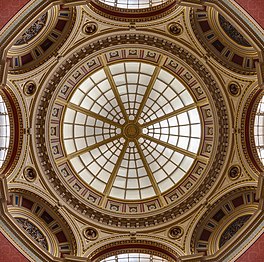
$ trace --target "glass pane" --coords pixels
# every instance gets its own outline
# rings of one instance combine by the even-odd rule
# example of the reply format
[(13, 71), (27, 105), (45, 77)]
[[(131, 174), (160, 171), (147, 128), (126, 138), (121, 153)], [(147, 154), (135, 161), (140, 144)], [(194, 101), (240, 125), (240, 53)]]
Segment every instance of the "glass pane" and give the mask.
[(154, 255), (139, 253), (129, 253), (125, 254), (121, 254), (114, 256), (109, 257), (105, 259), (101, 260), (101, 262), (154, 262), (152, 261), (159, 262), (169, 262), (165, 259)]
[(193, 98), (183, 84), (170, 73), (162, 68), (157, 76), (154, 72), (156, 68), (154, 65), (136, 61), (117, 63), (109, 66), (109, 70), (101, 69), (90, 76), (78, 86), (71, 97), (63, 119), (63, 135), (66, 153), (75, 172), (89, 185), (96, 190), (118, 199), (137, 200), (154, 197), (159, 190), (163, 193), (181, 180), (188, 172), (196, 158), (200, 146), (201, 134), (201, 124), (199, 112)]
[(1, 95), (0, 96), (0, 169), (2, 166), (7, 156), (10, 140), (10, 124), (9, 117), (5, 102), (4, 101)]
[(254, 136), (256, 148), (260, 159), (261, 160), (263, 165), (264, 165), (264, 95), (259, 103), (255, 118), (254, 127)]
[(168, 0), (100, 0), (100, 2), (102, 2), (111, 6), (114, 6), (119, 8), (132, 9), (142, 8), (146, 8), (159, 5), (166, 2)]

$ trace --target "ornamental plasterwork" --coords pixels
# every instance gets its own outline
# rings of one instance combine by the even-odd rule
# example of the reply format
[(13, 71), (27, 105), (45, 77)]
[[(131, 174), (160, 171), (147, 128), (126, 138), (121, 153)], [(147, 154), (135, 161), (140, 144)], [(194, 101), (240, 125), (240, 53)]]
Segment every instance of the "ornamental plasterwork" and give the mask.
[[(44, 63), (54, 55), (61, 48), (65, 41), (69, 36), (73, 28), (75, 19), (75, 8), (70, 7), (68, 8), (62, 8), (55, 6), (46, 13), (46, 19), (45, 26), (43, 21), (35, 23), (43, 24), (43, 28), (36, 27), (43, 33), (36, 33), (31, 36), (27, 34), (28, 35), (22, 35), (22, 38), (25, 43), (17, 45), (16, 43), (10, 48), (8, 53), (8, 57), (10, 61), (10, 73), (16, 74), (20, 74), (31, 70)], [(26, 32), (29, 31), (31, 32), (35, 26), (33, 24), (32, 27), (28, 28)], [(21, 43), (22, 41), (20, 38), (19, 40)]]
[(38, 35), (38, 34), (42, 29), (45, 25), (47, 20), (47, 13), (44, 14), (34, 22), (34, 24), (29, 27), (22, 35), (20, 39), (18, 39), (15, 43), (15, 45), (20, 45), (25, 44), (32, 40), (32, 39)]
[(67, 217), (64, 217), (57, 207), (56, 209), (47, 201), (43, 198), (37, 194), (26, 190), (16, 189), (12, 191), (10, 201), (8, 204), (8, 208), (11, 215), (16, 218), (19, 217), (19, 214), (23, 214), (23, 218), (28, 219), (31, 221), (35, 221), (35, 225), (43, 232), (48, 242), (49, 250), (52, 254), (66, 253), (77, 254), (77, 248), (76, 237), (73, 231), (69, 226), (69, 223)]
[[(234, 215), (233, 221), (243, 212), (248, 212), (253, 215), (254, 210), (256, 210), (259, 202), (255, 199), (254, 188), (247, 187), (249, 188), (241, 188), (230, 192), (226, 194), (215, 202), (211, 204), (206, 212), (200, 217), (198, 222), (195, 222), (195, 227), (192, 233), (191, 246), (192, 253), (201, 252), (206, 250), (211, 253), (213, 252), (212, 249), (214, 249), (214, 253), (218, 247), (219, 242), (211, 241), (210, 242), (211, 238), (219, 238), (224, 231), (224, 227), (221, 226), (223, 222), (228, 221), (231, 217), (232, 212)], [(237, 207), (239, 209), (243, 209), (243, 211), (236, 211)], [(242, 191), (245, 190), (246, 192)], [(211, 246), (214, 245), (214, 247)]]
[[(87, 52), (89, 52), (88, 48), (87, 50), (86, 48), (84, 53), (82, 48), (82, 50), (79, 54), (79, 52), (73, 56), (73, 59), (76, 58), (79, 60), (82, 56), (86, 56)], [(52, 175), (52, 172), (50, 172), (53, 169), (50, 167), (48, 168), (49, 172), (47, 174), (49, 175), (47, 176), (51, 176), (50, 179), (49, 180), (53, 182), (51, 183), (59, 183), (55, 181), (57, 181), (57, 178)], [(205, 155), (211, 152), (212, 148), (211, 150), (212, 147), (207, 143), (204, 148), (205, 152), (207, 152)], [(132, 35), (131, 37), (130, 35), (131, 40), (130, 41), (136, 40), (136, 42), (140, 42), (141, 41), (141, 37)], [(120, 222), (122, 226), (126, 226), (131, 225), (131, 218), (128, 223), (121, 222), (123, 219), (117, 224), (114, 225), (118, 226)], [(178, 48), (179, 56), (181, 56), (182, 54), (183, 59), (186, 59), (185, 55), (184, 54), (183, 55), (184, 51), (182, 48)], [(206, 109), (204, 113), (205, 113), (207, 118), (210, 117), (208, 118), (212, 117), (212, 113), (207, 110), (209, 109)], [(210, 83), (210, 85), (214, 86), (216, 84), (215, 83), (212, 79), (210, 82), (209, 78), (204, 77), (204, 81), (208, 81), (209, 79)], [(36, 133), (38, 138), (39, 136), (41, 140), (43, 136), (37, 134), (39, 134), (43, 133), (44, 132), (40, 130)], [(43, 124), (42, 124), (38, 121), (36, 126), (38, 130), (38, 128), (44, 126)], [(58, 81), (59, 77), (59, 75), (56, 76), (56, 79), (52, 80), (52, 82), (56, 85), (57, 85), (54, 81)], [(189, 63), (194, 59), (191, 55), (189, 56), (187, 56), (189, 61)], [(221, 139), (227, 139), (227, 135), (223, 135), (222, 134)], [(186, 207), (180, 207), (181, 212), (183, 212), (184, 209), (186, 209)], [(81, 203), (77, 205), (80, 207), (78, 208), (80, 211), (80, 208), (83, 209)], [(200, 68), (198, 60), (195, 61), (197, 61), (196, 63), (198, 64), (194, 64), (194, 66), (196, 65)], [(62, 67), (66, 69), (66, 71), (69, 65), (65, 64), (66, 65)], [(226, 117), (220, 119), (220, 121), (226, 121)], [(45, 144), (42, 142), (37, 142), (37, 144), (41, 145)], [(89, 210), (85, 211), (86, 207), (82, 212), (89, 213)], [(48, 164), (48, 161), (46, 160), (43, 161), (45, 162), (41, 161), (46, 164), (44, 165)], [(219, 158), (224, 157), (224, 155), (220, 154), (222, 155), (219, 154)], [(198, 195), (197, 195), (193, 198), (197, 198), (196, 202), (198, 202)], [(223, 146), (227, 145), (225, 143), (225, 142), (220, 144)], [(215, 165), (219, 165), (219, 161), (217, 161), (217, 164), (215, 161)], [(47, 97), (44, 99), (47, 101), (50, 99)], [(63, 195), (64, 197), (68, 197), (67, 194)], [(56, 110), (56, 115), (58, 111), (58, 115), (60, 111)], [(43, 117), (39, 117), (39, 120), (43, 119)], [(218, 170), (218, 168), (214, 167), (214, 170)], [(96, 216), (93, 215), (94, 219), (97, 219)], [(59, 189), (60, 190), (62, 190), (62, 187), (61, 185)], [(96, 43), (92, 45), (95, 47), (96, 45)], [(212, 182), (216, 179), (212, 178)], [(174, 48), (174, 53), (176, 50), (176, 48)], [(41, 105), (41, 108), (45, 106), (43, 105)], [(113, 44), (114, 39), (111, 41)], [(146, 39), (146, 36), (144, 36), (144, 39)], [(159, 41), (157, 41), (157, 44), (159, 44)], [(216, 175), (216, 172), (214, 172), (214, 175)], [(106, 223), (110, 223), (106, 221), (105, 221)], [(120, 36), (121, 40), (122, 38), (121, 37), (123, 36)], [(39, 112), (42, 113), (43, 113), (43, 111)], [(74, 202), (72, 199), (71, 202)], [(42, 100), (44, 103), (46, 102)], [(201, 72), (205, 72), (205, 69), (204, 71)], [(51, 81), (50, 84), (48, 85), (51, 85)], [(208, 180), (207, 185), (209, 182)], [(60, 194), (62, 194), (62, 191), (61, 192)], [(217, 94), (220, 95), (220, 93)], [(52, 177), (53, 177), (52, 180), (51, 177)], [(90, 204), (88, 203), (87, 203), (88, 205)], [(142, 227), (144, 225), (143, 223)], [(71, 63), (73, 62), (72, 60)], [(221, 108), (223, 109), (224, 107)], [(222, 110), (220, 111), (223, 112)], [(192, 205), (194, 204), (193, 202)], [(137, 39), (138, 37), (138, 41)], [(104, 222), (104, 218), (103, 221)]]
[(48, 245), (45, 237), (41, 231), (27, 219), (21, 218), (16, 218), (17, 221), (26, 232), (37, 242), (42, 246), (43, 246), (44, 249), (48, 250)]
[[(223, 31), (228, 29), (228, 27), (223, 28), (220, 23), (218, 18), (219, 14), (214, 8), (207, 7), (194, 10), (192, 10), (190, 15), (191, 17), (191, 24), (194, 32), (197, 38), (202, 45), (207, 51), (211, 55), (219, 62), (228, 68), (238, 73), (245, 74), (256, 74), (256, 66), (255, 62), (258, 61), (257, 56), (256, 50), (251, 46), (247, 46), (239, 44), (238, 41), (231, 39), (230, 34), (235, 34), (230, 32), (230, 27), (228, 32)], [(239, 31), (233, 27), (233, 31), (235, 31), (237, 35), (241, 35)], [(226, 21), (230, 23), (225, 16)]]
[[(255, 68), (248, 76), (248, 71), (237, 67), (233, 68), (233, 64), (222, 60), (221, 56), (216, 56), (206, 52), (197, 32), (191, 27), (190, 14), (194, 13), (193, 3), (186, 7), (179, 2), (171, 9), (147, 18), (127, 18), (113, 17), (113, 13), (103, 13), (103, 9), (97, 10), (95, 5), (67, 6), (67, 0), (65, 6), (54, 6), (53, 11), (63, 7), (67, 10), (73, 10), (70, 16), (75, 17), (62, 34), (61, 42), (58, 47), (52, 46), (47, 49), (50, 55), (44, 54), (29, 67), (11, 69), (7, 76), (9, 89), (12, 89), (19, 101), (15, 103), (15, 107), (21, 108), (24, 122), (20, 121), (19, 133), (25, 140), (21, 139), (13, 165), (19, 164), (9, 177), (7, 187), (11, 194), (16, 194), (22, 197), (35, 199), (37, 204), (45, 203), (49, 214), (60, 221), (59, 228), (65, 228), (65, 235), (73, 245), (64, 253), (92, 258), (98, 254), (97, 261), (120, 253), (116, 250), (123, 244), (136, 246), (130, 252), (147, 252), (139, 246), (146, 245), (152, 250), (161, 249), (155, 254), (170, 261), (164, 254), (168, 252), (176, 258), (180, 256), (195, 254), (201, 231), (219, 208), (223, 207), (225, 215), (212, 232), (206, 244), (212, 254), (217, 253), (224, 257), (222, 251), (231, 250), (230, 244), (237, 240), (235, 236), (219, 250), (218, 242), (224, 230), (219, 230), (219, 225), (226, 227), (238, 218), (238, 210), (242, 209), (252, 216), (252, 220), (257, 219), (254, 215), (257, 211), (257, 202), (253, 200), (257, 184), (256, 180), (258, 173), (248, 154), (249, 148), (242, 142), (247, 134), (244, 130), (246, 113), (252, 98), (250, 88), (256, 84)], [(159, 194), (139, 199), (130, 199), (104, 194), (79, 178), (65, 147), (63, 125), (70, 101), (83, 82), (104, 70), (111, 80), (111, 68), (123, 64), (145, 65), (162, 70), (175, 77), (188, 91), (197, 107), (201, 126), (201, 141), (190, 168), (185, 170), (185, 174), (179, 181)], [(57, 21), (51, 21), (49, 9), (46, 24), (34, 38), (21, 46), (40, 44)], [(126, 127), (121, 125), (122, 134), (130, 141), (140, 139), (142, 127), (133, 125)], [(24, 206), (15, 207), (26, 215), (31, 211), (33, 219), (38, 206), (25, 201)], [(44, 227), (51, 228), (41, 217), (42, 211), (37, 210), (37, 218)], [(209, 15), (209, 20), (217, 16), (214, 7), (206, 7), (214, 13)], [(250, 47), (251, 60), (256, 54), (255, 49)], [(113, 12), (126, 13), (114, 7)], [(218, 32), (223, 38), (224, 32), (220, 27)], [(201, 8), (200, 1), (196, 1), (198, 9)], [(55, 242), (64, 236), (55, 236)], [(25, 54), (27, 49), (16, 50)], [(236, 200), (243, 194), (243, 201)], [(252, 39), (247, 36), (248, 43), (252, 43)], [(141, 13), (136, 10), (127, 13)], [(230, 88), (231, 83), (238, 86)], [(64, 261), (71, 261), (70, 256)], [(52, 232), (57, 234), (56, 227)], [(232, 43), (233, 47), (240, 44)], [(19, 155), (21, 151), (26, 154)]]

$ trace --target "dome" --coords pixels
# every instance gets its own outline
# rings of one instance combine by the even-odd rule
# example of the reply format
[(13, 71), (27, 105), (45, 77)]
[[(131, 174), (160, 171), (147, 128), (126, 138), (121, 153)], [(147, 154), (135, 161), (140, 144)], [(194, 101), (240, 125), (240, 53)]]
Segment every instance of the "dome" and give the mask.
[(6, 105), (5, 101), (4, 101), (2, 96), (0, 94), (0, 168), (2, 167), (4, 163), (7, 156), (8, 151), (10, 142), (10, 123), (9, 114)]
[(167, 0), (128, 0), (101, 0), (99, 1), (108, 5), (120, 8), (129, 9), (147, 8), (152, 7), (165, 3)]
[(192, 97), (189, 92), (180, 81), (171, 74), (150, 64), (139, 62), (123, 62), (111, 65), (94, 73), (80, 84), (74, 91), (67, 105), (63, 122), (63, 140), (67, 155), (72, 167), (81, 179), (96, 190), (102, 193), (108, 192), (109, 196), (120, 199), (137, 200), (148, 198), (164, 192), (174, 186), (190, 169), (195, 159), (199, 148), (201, 136), (201, 123), (198, 110)]
[(231, 0), (208, 1), (130, 0), (53, 1), (32, 0), (0, 32), (1, 53), (0, 128), (0, 188), (1, 201), (0, 236), (6, 236), (29, 261), (90, 261), (94, 262), (127, 261), (149, 261), (164, 262), (187, 261), (235, 261), (261, 235), (264, 221), (262, 209), (263, 195), (263, 84), (262, 30)]

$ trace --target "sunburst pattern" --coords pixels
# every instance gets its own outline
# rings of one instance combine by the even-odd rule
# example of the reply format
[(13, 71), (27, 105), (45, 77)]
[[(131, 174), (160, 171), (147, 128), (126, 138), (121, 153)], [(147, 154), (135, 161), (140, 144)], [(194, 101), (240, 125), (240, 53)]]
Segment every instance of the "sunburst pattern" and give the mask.
[(63, 132), (64, 142), (67, 158), (78, 175), (93, 188), (106, 195), (115, 198), (129, 200), (137, 200), (149, 198), (161, 194), (171, 188), (186, 175), (196, 158), (200, 143), (201, 133), (201, 126), (199, 114), (196, 104), (187, 89), (173, 75), (159, 67), (140, 62), (124, 62), (106, 66), (86, 79), (75, 91), (67, 105), (64, 117)]
[(156, 6), (161, 4), (167, 2), (167, 0), (99, 0), (99, 1), (109, 5), (112, 6), (118, 7), (119, 8), (130, 9), (147, 8)]

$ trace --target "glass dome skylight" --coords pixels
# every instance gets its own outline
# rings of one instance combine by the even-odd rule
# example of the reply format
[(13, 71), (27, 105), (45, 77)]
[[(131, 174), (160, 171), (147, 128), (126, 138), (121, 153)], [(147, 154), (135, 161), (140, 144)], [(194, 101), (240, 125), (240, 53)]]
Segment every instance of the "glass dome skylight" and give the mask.
[(171, 74), (159, 67), (141, 62), (126, 62), (115, 64), (100, 70), (90, 76), (81, 84), (76, 89), (68, 103), (63, 122), (63, 137), (67, 158), (80, 178), (93, 188), (102, 193), (115, 198), (129, 200), (137, 200), (144, 199), (158, 195), (173, 187), (188, 171), (196, 158), (200, 143), (201, 133), (201, 124), (197, 107), (187, 89)]
[(263, 96), (258, 106), (255, 118), (254, 129), (254, 135), (256, 148), (260, 159), (263, 165), (264, 165), (264, 96)]
[(147, 8), (159, 5), (163, 3), (167, 2), (167, 0), (100, 0), (100, 2), (102, 2), (108, 5), (120, 8), (129, 9)]
[(154, 255), (139, 253), (130, 253), (126, 254), (121, 254), (114, 256), (112, 256), (101, 261), (102, 262), (167, 262), (167, 260)]
[(1, 95), (0, 96), (0, 168), (1, 168), (6, 158), (9, 146), (10, 140), (10, 123), (8, 113), (5, 102), (4, 101)]

